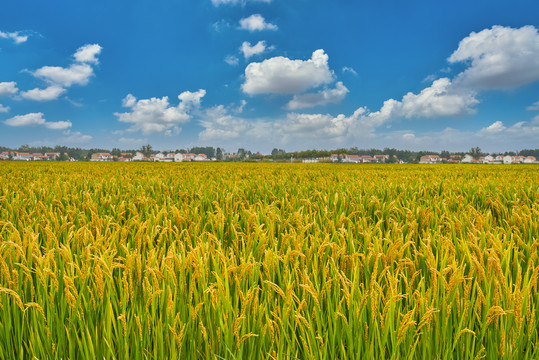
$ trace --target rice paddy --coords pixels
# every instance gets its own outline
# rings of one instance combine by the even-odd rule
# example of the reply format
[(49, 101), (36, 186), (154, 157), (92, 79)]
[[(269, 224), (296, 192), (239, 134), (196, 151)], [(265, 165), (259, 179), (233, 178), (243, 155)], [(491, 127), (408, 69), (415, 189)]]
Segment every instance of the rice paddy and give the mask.
[(0, 163), (0, 359), (268, 359), (539, 359), (539, 235), (539, 167), (532, 166), (273, 164), (213, 164)]

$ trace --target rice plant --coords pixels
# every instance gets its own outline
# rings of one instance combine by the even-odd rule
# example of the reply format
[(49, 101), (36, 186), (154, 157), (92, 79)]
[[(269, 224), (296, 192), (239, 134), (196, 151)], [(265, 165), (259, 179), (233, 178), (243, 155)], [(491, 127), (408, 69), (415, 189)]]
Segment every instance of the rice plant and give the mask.
[(539, 307), (539, 169), (535, 166), (416, 166), (308, 164), (233, 164), (1, 163), (0, 168), (0, 359), (15, 359), (402, 359), (539, 359), (539, 323), (536, 312)]

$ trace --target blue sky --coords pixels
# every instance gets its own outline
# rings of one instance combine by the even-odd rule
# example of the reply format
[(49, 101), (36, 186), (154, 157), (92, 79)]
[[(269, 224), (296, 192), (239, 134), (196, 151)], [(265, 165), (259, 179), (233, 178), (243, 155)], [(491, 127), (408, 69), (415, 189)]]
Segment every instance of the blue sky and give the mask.
[(330, 149), (339, 147), (420, 149), (462, 151), (478, 146), (487, 151), (505, 151), (539, 147), (539, 4), (536, 0), (442, 1), (263, 0), (115, 1), (22, 1), (4, 3), (0, 15), (0, 145), (14, 147), (24, 144), (136, 149), (145, 143), (162, 150), (211, 145), (234, 151), (240, 147), (266, 153), (276, 146), (290, 151), (304, 149)]

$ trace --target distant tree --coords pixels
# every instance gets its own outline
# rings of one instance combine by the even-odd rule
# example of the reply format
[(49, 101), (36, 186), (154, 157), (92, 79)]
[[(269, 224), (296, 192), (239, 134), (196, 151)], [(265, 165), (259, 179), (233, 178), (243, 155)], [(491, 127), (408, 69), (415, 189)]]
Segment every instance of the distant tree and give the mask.
[(205, 154), (208, 158), (212, 158), (215, 157), (215, 148), (209, 146), (207, 147), (194, 147), (190, 149), (191, 154), (192, 153), (199, 154)]
[(149, 144), (145, 145), (143, 145), (140, 150), (141, 153), (145, 155), (144, 156), (148, 157), (153, 153), (153, 149), (151, 145)]
[(20, 152), (30, 152), (31, 149), (30, 149), (29, 145), (25, 144), (25, 145), (20, 146), (18, 150)]
[(475, 147), (470, 149), (470, 155), (475, 159), (477, 159), (482, 155), (481, 150), (479, 147)]
[(521, 156), (534, 156), (535, 158), (539, 158), (539, 149), (524, 149), (519, 152), (520, 157)]
[(121, 152), (122, 153), (120, 149), (118, 148), (113, 148), (111, 152), (112, 157), (113, 156), (117, 156), (117, 157), (121, 156)]
[(396, 163), (398, 162), (398, 158), (396, 156), (390, 155), (390, 157), (384, 162), (389, 163)]
[(449, 151), (443, 150), (440, 155), (443, 158), (449, 159), (451, 154), (450, 153)]
[(239, 148), (237, 151), (236, 155), (239, 160), (243, 160), (245, 159), (247, 155), (247, 151), (243, 148)]
[(223, 151), (219, 146), (216, 150), (216, 158), (219, 162), (220, 161), (223, 159)]

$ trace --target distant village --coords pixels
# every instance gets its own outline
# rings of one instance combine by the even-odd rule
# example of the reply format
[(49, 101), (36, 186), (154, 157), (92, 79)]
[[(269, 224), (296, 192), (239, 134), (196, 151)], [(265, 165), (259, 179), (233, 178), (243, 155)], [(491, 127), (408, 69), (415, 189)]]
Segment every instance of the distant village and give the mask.
[[(219, 159), (202, 153), (160, 152), (146, 155), (139, 151), (123, 152), (114, 156), (108, 152), (97, 152), (90, 154), (88, 160), (92, 162), (199, 162), (226, 161), (267, 161), (317, 163), (398, 163), (402, 164), (411, 162), (400, 159), (395, 155), (382, 154), (376, 155), (360, 155), (341, 153), (334, 153), (329, 156), (304, 158), (291, 156), (287, 158), (281, 156), (277, 159), (272, 158), (271, 155), (266, 156), (259, 153), (255, 154), (220, 154)], [(436, 154), (419, 156), (419, 161), (412, 161), (422, 164), (460, 163), (477, 164), (539, 164), (535, 156), (507, 155), (493, 155), (473, 156), (469, 154), (459, 155), (450, 155), (446, 158)], [(0, 160), (25, 161), (79, 161), (66, 153), (56, 152), (36, 153), (9, 151), (0, 152)]]

